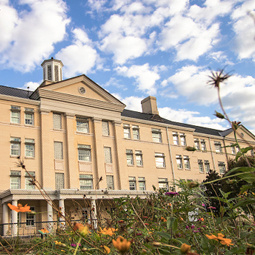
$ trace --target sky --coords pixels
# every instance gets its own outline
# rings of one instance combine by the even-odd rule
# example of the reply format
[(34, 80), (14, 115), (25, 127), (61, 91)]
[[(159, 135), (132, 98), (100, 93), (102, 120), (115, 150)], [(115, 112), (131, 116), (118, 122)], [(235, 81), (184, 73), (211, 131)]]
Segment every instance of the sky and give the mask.
[(221, 87), (221, 97), (225, 109), (232, 121), (239, 121), (255, 135), (255, 128), (255, 4), (255, 0), (105, 0), (0, 0), (0, 85), (33, 90), (43, 82), (42, 62), (52, 57), (63, 61), (63, 80), (84, 74), (124, 103), (127, 109), (141, 111), (141, 100), (149, 96), (156, 96), (159, 113), (162, 117), (174, 121), (219, 129), (226, 129), (230, 127), (229, 123), (215, 117), (215, 111), (221, 112), (216, 89), (208, 84), (210, 72), (222, 69), (232, 75)]

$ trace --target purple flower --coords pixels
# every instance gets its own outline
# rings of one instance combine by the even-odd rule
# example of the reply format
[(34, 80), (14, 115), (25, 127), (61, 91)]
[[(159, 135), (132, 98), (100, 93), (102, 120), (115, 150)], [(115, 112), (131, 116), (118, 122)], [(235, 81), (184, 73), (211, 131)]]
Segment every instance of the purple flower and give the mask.
[(141, 233), (136, 233), (137, 236), (141, 236), (143, 234)]
[(215, 207), (211, 206), (207, 208), (215, 210), (217, 208)]
[(202, 203), (202, 206), (205, 207), (205, 205), (206, 204)]
[(200, 231), (198, 230), (193, 230), (194, 233), (198, 233)]
[(196, 227), (193, 225), (192, 224), (191, 229), (194, 229)]
[(169, 196), (173, 196), (178, 195), (180, 194), (177, 192), (166, 192), (165, 195)]
[(202, 225), (201, 227), (206, 228), (206, 225)]
[(186, 226), (186, 229), (189, 229), (189, 226)]

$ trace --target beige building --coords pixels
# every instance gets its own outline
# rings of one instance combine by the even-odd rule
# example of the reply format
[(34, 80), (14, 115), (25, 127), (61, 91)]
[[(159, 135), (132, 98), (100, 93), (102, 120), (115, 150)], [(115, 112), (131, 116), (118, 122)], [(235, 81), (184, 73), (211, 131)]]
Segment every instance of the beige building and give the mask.
[[(1, 206), (1, 219), (3, 235), (16, 235), (18, 230), (17, 224), (7, 225), (18, 221), (18, 214), (14, 211), (10, 211), (7, 204), (29, 204), (36, 214), (21, 214), (19, 231), (25, 234), (32, 231), (36, 232), (45, 222), (54, 220), (58, 217), (50, 205), (46, 202), (41, 193), (31, 182), (31, 178), (24, 169), (17, 166), (19, 156), (24, 163), (29, 173), (37, 179), (57, 206), (61, 207), (64, 214), (72, 220), (86, 219), (95, 221), (104, 210), (111, 209), (110, 199), (127, 195), (134, 196), (138, 195), (145, 197), (148, 192), (153, 192), (153, 185), (157, 188), (168, 188), (174, 180), (204, 180), (209, 169), (214, 169), (221, 174), (225, 172), (228, 158), (234, 157), (237, 152), (237, 147), (225, 147), (235, 143), (233, 129), (223, 131), (170, 121), (159, 116), (155, 97), (147, 97), (142, 102), (142, 113), (125, 109), (125, 105), (94, 82), (84, 75), (62, 80), (62, 62), (51, 58), (42, 63), (44, 78), (44, 82), (33, 92), (4, 86), (0, 86), (0, 100), (1, 108), (0, 131), (1, 151), (0, 155), (1, 167), (0, 192)], [(254, 146), (255, 142), (254, 135), (241, 125), (240, 130), (240, 135)], [(186, 150), (187, 146), (196, 148), (195, 151)], [(240, 138), (241, 146), (246, 146)], [(35, 222), (44, 222), (39, 225)]]

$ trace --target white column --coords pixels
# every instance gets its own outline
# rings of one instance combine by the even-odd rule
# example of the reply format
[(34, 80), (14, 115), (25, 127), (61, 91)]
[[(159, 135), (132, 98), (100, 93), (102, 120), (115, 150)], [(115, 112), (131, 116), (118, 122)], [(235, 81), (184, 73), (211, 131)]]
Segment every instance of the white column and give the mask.
[(96, 201), (97, 200), (93, 199), (91, 201), (91, 215), (92, 225), (94, 229), (97, 229), (97, 214)]
[[(18, 213), (16, 211), (12, 210), (11, 212), (12, 222), (13, 223), (12, 226), (12, 235), (15, 236), (16, 236), (18, 232), (17, 233), (18, 229)], [(17, 200), (13, 200), (12, 203), (12, 205), (16, 206), (18, 205), (18, 201)]]
[[(65, 210), (64, 199), (60, 199), (59, 202), (59, 209), (61, 212), (63, 216), (65, 216)], [(63, 217), (61, 217), (60, 216), (59, 221), (60, 226), (64, 226), (65, 224), (65, 218)]]
[[(8, 207), (6, 203), (3, 203), (2, 205), (3, 211), (2, 209), (3, 215), (2, 220), (3, 224), (7, 224), (8, 222)], [(3, 235), (4, 237), (7, 233), (8, 229), (8, 225), (3, 225)]]
[(53, 210), (52, 206), (48, 203), (47, 204), (47, 215), (48, 227), (48, 231), (51, 232), (52, 232), (53, 228), (53, 221), (52, 223), (53, 219)]

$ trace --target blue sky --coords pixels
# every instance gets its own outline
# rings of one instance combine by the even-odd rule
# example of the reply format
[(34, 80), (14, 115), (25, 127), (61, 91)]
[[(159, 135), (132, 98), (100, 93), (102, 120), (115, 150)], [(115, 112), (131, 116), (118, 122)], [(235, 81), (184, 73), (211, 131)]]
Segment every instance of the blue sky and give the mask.
[(140, 0), (136, 1), (124, 0), (6, 0), (0, 0), (0, 84), (13, 87), (35, 89), (42, 81), (42, 72), (41, 63), (46, 59), (53, 57), (62, 61), (64, 65), (63, 73), (64, 79), (82, 74), (86, 75), (126, 104), (128, 109), (141, 111), (140, 101), (149, 95), (156, 96), (160, 115), (171, 120), (221, 129), (229, 128), (229, 124), (213, 116), (215, 110), (220, 111), (218, 103), (216, 90), (207, 84), (209, 71), (224, 68), (233, 75), (222, 87), (222, 100), (231, 119), (239, 121), (255, 134), (255, 73), (255, 0), (249, 0)]

